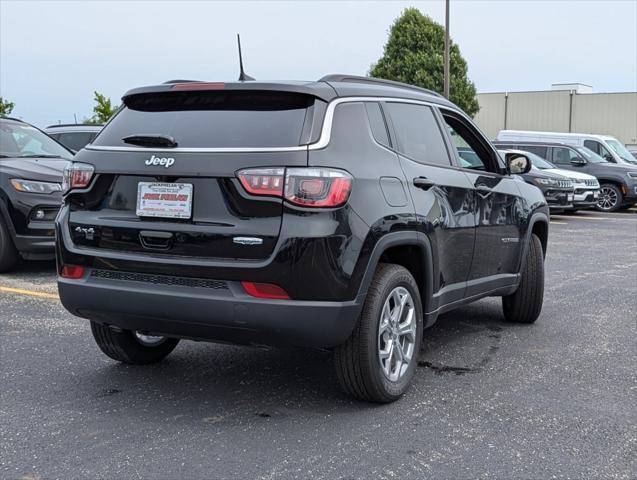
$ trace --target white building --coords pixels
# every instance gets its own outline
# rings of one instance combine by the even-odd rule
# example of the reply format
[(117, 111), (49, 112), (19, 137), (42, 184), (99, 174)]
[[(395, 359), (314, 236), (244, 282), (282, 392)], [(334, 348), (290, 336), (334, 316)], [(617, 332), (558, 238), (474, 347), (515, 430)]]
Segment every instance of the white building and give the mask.
[(637, 92), (613, 93), (593, 93), (592, 86), (576, 83), (552, 85), (551, 90), (545, 91), (484, 93), (478, 93), (479, 110), (474, 119), (480, 128), (492, 139), (503, 129), (603, 134), (614, 136), (625, 144), (631, 146), (637, 146)]

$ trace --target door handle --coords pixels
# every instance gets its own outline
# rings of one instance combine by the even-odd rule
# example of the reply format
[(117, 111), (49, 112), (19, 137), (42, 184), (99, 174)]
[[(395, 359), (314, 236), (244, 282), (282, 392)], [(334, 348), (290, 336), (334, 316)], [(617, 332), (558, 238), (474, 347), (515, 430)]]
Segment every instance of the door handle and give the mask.
[(487, 197), (493, 193), (492, 189), (484, 185), (479, 185), (475, 187), (477, 194), (481, 196), (482, 198), (486, 198)]
[(427, 190), (435, 185), (435, 182), (425, 177), (420, 176), (422, 177), (417, 177), (413, 179), (413, 185), (418, 188), (425, 190)]

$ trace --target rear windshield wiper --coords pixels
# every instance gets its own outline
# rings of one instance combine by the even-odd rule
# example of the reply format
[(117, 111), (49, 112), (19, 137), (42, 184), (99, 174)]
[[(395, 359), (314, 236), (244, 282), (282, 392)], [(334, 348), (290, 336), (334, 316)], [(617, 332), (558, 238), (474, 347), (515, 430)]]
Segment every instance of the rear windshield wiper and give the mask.
[(27, 155), (20, 155), (15, 158), (63, 158), (59, 155), (49, 154), (29, 154)]
[(134, 135), (130, 135), (122, 138), (123, 142), (126, 143), (139, 146), (154, 147), (174, 148), (178, 146), (178, 144), (173, 137), (159, 134), (138, 134)]

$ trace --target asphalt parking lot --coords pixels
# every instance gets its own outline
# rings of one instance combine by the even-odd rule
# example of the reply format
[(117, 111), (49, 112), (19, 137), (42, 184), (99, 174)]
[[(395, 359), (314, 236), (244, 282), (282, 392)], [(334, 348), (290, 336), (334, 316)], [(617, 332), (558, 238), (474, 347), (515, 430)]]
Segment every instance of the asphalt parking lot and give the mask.
[(499, 299), (488, 299), (445, 315), (426, 334), (415, 382), (406, 396), (395, 404), (379, 406), (352, 401), (338, 389), (329, 355), (325, 352), (247, 348), (183, 341), (163, 364), (144, 367), (123, 366), (103, 357), (92, 339), (87, 321), (69, 315), (57, 301), (53, 263), (23, 264), (16, 273), (0, 275), (0, 396), (0, 478), (165, 478), (419, 478), (636, 478), (637, 467), (637, 211), (609, 214), (590, 212), (553, 216), (550, 234), (544, 308), (539, 321), (530, 327), (503, 323)]

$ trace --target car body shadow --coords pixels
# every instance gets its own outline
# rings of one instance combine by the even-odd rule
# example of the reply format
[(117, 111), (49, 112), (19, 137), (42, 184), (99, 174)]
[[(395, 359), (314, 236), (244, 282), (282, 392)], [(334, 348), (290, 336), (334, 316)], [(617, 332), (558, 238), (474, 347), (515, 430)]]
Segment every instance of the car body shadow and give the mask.
[[(258, 419), (269, 421), (311, 415), (334, 415), (350, 413), (365, 408), (392, 408), (391, 405), (375, 405), (354, 401), (339, 389), (334, 371), (330, 352), (317, 350), (246, 347), (190, 342), (182, 342), (172, 354), (161, 363), (147, 366), (133, 366), (115, 363), (103, 358), (101, 367), (96, 370), (85, 370), (93, 401), (109, 409), (122, 400), (143, 407), (144, 411), (171, 412), (174, 418), (191, 417), (205, 423), (240, 423)], [(441, 316), (438, 322), (426, 331), (419, 363), (415, 380), (420, 384), (431, 382), (433, 376), (448, 373), (457, 375), (482, 372), (497, 352), (504, 326), (499, 301), (488, 299)]]

